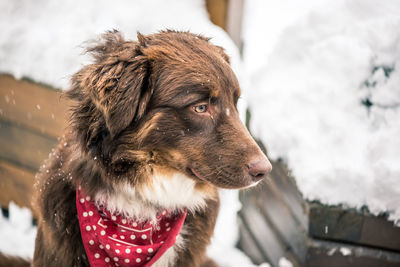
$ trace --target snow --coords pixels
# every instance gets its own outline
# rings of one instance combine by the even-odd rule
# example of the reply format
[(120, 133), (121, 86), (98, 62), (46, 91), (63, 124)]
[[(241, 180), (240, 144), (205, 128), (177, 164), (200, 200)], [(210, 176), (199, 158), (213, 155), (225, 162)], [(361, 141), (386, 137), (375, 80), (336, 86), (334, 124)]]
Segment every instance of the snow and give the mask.
[(94, 0), (82, 1), (68, 0), (60, 2), (45, 0), (30, 1), (26, 0), (6, 0), (0, 2), (0, 9), (2, 13), (0, 20), (0, 30), (2, 34), (0, 41), (0, 71), (12, 74), (18, 78), (25, 77), (60, 88), (67, 89), (69, 85), (69, 77), (87, 62), (82, 54), (84, 45), (86, 41), (95, 39), (107, 30), (118, 29), (123, 33), (127, 39), (136, 39), (136, 31), (146, 34), (169, 28), (203, 34), (213, 38), (212, 42), (226, 48), (227, 52), (232, 58), (232, 63), (236, 71), (239, 66), (239, 53), (234, 44), (223, 30), (210, 22), (203, 0), (177, 0), (173, 1), (151, 0), (120, 0), (111, 2), (106, 0)]
[(342, 255), (344, 256), (348, 256), (352, 254), (352, 253), (351, 249), (345, 247), (341, 247), (339, 250)]
[(279, 259), (279, 267), (293, 267), (293, 265), (289, 260), (284, 257), (283, 257)]
[(250, 80), (248, 101), (252, 114), (251, 128), (253, 133), (266, 144), (270, 156), (274, 159), (283, 158), (292, 170), (298, 185), (305, 197), (311, 200), (319, 200), (327, 204), (342, 204), (346, 206), (359, 208), (365, 205), (375, 214), (389, 212), (389, 220), (400, 220), (400, 86), (400, 41), (400, 2), (396, 0), (385, 0), (309, 1), (305, 2), (292, 0), (258, 1), (247, 1), (244, 29), (245, 44), (244, 59)]
[(18, 207), (15, 203), (11, 202), (9, 205), (9, 218), (5, 218), (0, 212), (0, 251), (5, 254), (10, 255), (16, 255), (28, 258), (32, 258), (34, 247), (34, 243), (36, 235), (36, 228), (32, 224), (32, 214), (28, 208), (22, 208)]

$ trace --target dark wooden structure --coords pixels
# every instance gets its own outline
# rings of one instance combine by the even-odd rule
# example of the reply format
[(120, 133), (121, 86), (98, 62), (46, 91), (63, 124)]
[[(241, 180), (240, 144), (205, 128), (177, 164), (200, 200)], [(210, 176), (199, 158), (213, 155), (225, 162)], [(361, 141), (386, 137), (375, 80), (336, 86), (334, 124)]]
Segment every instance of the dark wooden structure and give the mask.
[(244, 0), (206, 0), (206, 6), (210, 16), (210, 20), (215, 24), (219, 26), (226, 31), (237, 46), (241, 50), (242, 46), (241, 31), (243, 18)]
[(269, 179), (253, 191), (246, 191), (242, 192), (240, 197), (243, 204), (243, 207), (239, 214), (241, 235), (239, 247), (249, 254), (255, 263), (269, 262), (273, 266), (278, 266), (280, 257), (285, 257), (295, 264), (294, 266), (303, 266), (306, 260), (308, 224), (308, 206), (297, 189), (294, 179), (290, 175), (289, 171), (282, 162), (275, 162)]
[(48, 156), (49, 153), (57, 142), (57, 138), (61, 135), (66, 125), (67, 106), (66, 101), (61, 98), (61, 92), (47, 86), (39, 85), (27, 80), (21, 80), (19, 81), (8, 75), (0, 75), (0, 193), (0, 205), (6, 208), (11, 200), (22, 206), (30, 207), (32, 187), (34, 182), (34, 176), (40, 166)]
[(384, 216), (375, 216), (365, 211), (359, 211), (338, 206), (328, 206), (317, 203), (309, 203), (304, 200), (296, 187), (295, 180), (291, 177), (290, 172), (282, 162), (275, 162), (273, 170), (268, 181), (255, 191), (241, 192), (243, 207), (239, 215), (241, 236), (239, 245), (252, 259), (255, 263), (268, 262), (274, 267), (278, 267), (280, 257), (285, 257), (292, 262), (294, 267), (300, 266), (317, 267), (348, 267), (352, 266), (369, 267), (389, 267), (400, 266), (400, 228), (395, 226)]

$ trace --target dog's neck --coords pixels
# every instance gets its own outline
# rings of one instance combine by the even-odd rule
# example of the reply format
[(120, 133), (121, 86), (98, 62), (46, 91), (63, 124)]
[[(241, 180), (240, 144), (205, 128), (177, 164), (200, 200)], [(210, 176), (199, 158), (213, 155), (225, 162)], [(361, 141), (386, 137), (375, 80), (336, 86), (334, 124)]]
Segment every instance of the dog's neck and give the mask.
[(95, 201), (97, 205), (101, 205), (107, 208), (110, 212), (122, 215), (122, 216), (140, 221), (156, 221), (156, 215), (159, 210), (166, 209), (172, 212), (180, 212), (187, 208), (189, 212), (193, 212), (200, 210), (206, 206), (206, 200), (215, 196), (216, 191), (214, 190), (199, 188), (194, 180), (181, 173), (176, 172), (165, 174), (158, 172), (154, 172), (147, 183), (139, 185), (134, 187), (128, 183), (121, 183), (114, 186), (113, 193), (100, 192), (95, 195)]

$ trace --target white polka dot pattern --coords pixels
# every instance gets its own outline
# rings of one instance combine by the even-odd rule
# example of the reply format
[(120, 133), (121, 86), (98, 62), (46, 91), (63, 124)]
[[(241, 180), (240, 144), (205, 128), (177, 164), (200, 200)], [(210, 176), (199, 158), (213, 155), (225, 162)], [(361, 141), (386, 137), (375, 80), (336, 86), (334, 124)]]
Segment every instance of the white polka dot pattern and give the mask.
[(149, 222), (136, 222), (116, 214), (112, 214), (104, 208), (96, 206), (91, 198), (83, 195), (81, 190), (77, 190), (77, 209), (82, 238), (89, 261), (91, 266), (135, 266), (135, 267), (152, 265), (167, 249), (173, 245), (186, 217), (186, 212), (175, 215), (171, 214), (165, 210), (161, 210), (157, 216), (157, 224), (152, 224)]

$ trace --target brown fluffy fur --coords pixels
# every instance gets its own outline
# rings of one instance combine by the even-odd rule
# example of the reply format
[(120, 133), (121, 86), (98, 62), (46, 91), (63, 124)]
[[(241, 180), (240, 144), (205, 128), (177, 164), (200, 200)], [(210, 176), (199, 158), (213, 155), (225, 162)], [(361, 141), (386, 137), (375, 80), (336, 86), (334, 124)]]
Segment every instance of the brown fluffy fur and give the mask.
[[(236, 104), (240, 94), (239, 85), (229, 65), (229, 60), (222, 48), (213, 45), (204, 37), (184, 32), (167, 31), (147, 36), (138, 35), (138, 41), (127, 41), (117, 32), (110, 32), (104, 35), (101, 41), (88, 49), (94, 58), (94, 63), (84, 67), (72, 77), (72, 88), (65, 94), (76, 103), (71, 109), (71, 123), (60, 143), (40, 173), (37, 181), (35, 201), (39, 218), (33, 266), (89, 266), (81, 238), (75, 204), (75, 184), (80, 184), (88, 195), (93, 196), (100, 191), (115, 193), (115, 184), (126, 183), (139, 190), (141, 186), (152, 184), (151, 178), (155, 169), (165, 172), (180, 172), (196, 182), (196, 189), (207, 193), (206, 207), (189, 212), (184, 224), (188, 231), (183, 235), (187, 245), (179, 253), (175, 266), (210, 266), (214, 263), (206, 258), (206, 247), (210, 241), (217, 216), (219, 203), (216, 188), (240, 188), (248, 186), (264, 177), (270, 169), (270, 165), (239, 119)], [(201, 104), (207, 105), (207, 112), (199, 113), (194, 109)]]
[(29, 267), (30, 265), (30, 263), (25, 259), (18, 257), (16, 257), (5, 255), (1, 253), (0, 254), (0, 266), (5, 267)]

